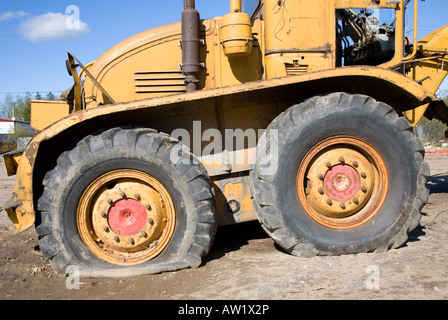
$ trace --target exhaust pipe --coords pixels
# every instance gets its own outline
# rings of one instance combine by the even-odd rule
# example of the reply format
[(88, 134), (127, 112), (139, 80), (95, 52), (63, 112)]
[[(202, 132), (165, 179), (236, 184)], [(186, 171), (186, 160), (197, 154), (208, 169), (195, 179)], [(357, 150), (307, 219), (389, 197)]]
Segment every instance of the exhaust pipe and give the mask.
[(200, 73), (200, 60), (199, 56), (200, 48), (200, 16), (195, 7), (195, 0), (184, 0), (184, 10), (182, 13), (182, 71), (186, 78), (186, 85), (187, 93), (192, 92), (197, 90), (199, 71)]

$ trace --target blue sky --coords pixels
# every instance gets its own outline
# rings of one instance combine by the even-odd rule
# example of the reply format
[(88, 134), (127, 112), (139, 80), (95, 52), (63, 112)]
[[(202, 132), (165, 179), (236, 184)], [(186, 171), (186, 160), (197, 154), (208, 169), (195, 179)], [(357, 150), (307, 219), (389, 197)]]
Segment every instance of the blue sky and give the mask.
[[(16, 94), (28, 91), (45, 93), (51, 91), (58, 93), (72, 85), (72, 80), (68, 75), (64, 66), (69, 51), (85, 64), (96, 59), (106, 50), (117, 43), (141, 31), (167, 23), (179, 21), (183, 7), (183, 0), (131, 0), (125, 1), (111, 0), (75, 1), (47, 0), (35, 1), (16, 0), (14, 1), (0, 1), (0, 104), (6, 92)], [(427, 0), (420, 3), (419, 28), (418, 38), (448, 23), (448, 0)], [(229, 10), (229, 0), (196, 0), (196, 5), (202, 19), (226, 14)], [(80, 25), (71, 32), (63, 32), (57, 29), (63, 16), (72, 4), (79, 8)], [(39, 34), (32, 32), (36, 26), (47, 22), (47, 29)], [(78, 13), (69, 9), (68, 13), (72, 16)], [(448, 87), (445, 80), (444, 91)]]

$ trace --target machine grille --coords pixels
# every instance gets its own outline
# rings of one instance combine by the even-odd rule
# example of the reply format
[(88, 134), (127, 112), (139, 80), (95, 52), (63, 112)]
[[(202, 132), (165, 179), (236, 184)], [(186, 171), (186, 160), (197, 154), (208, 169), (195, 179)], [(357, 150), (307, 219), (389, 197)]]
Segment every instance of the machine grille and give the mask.
[(300, 75), (308, 72), (308, 65), (289, 64), (287, 62), (286, 67), (286, 72), (288, 76), (293, 75)]
[(146, 93), (179, 93), (186, 92), (186, 88), (185, 77), (180, 70), (175, 70), (173, 71), (148, 71), (136, 72), (134, 73), (135, 91), (137, 93), (145, 94)]

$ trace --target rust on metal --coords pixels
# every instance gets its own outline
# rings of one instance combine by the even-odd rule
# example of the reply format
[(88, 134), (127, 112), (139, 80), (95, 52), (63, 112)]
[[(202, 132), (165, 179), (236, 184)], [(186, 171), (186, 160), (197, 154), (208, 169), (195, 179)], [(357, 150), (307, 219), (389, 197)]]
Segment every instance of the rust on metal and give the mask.
[[(84, 192), (79, 203), (77, 214), (77, 223), (81, 238), (89, 249), (98, 257), (113, 264), (122, 265), (135, 265), (151, 260), (160, 254), (166, 247), (170, 241), (174, 232), (176, 220), (174, 206), (169, 193), (159, 181), (143, 172), (131, 170), (117, 170), (106, 174), (94, 181)], [(138, 194), (140, 199), (122, 197), (123, 189), (129, 194)], [(153, 210), (150, 211), (146, 209), (149, 204)], [(115, 186), (110, 189), (111, 181)], [(146, 207), (143, 203), (147, 203)]]
[(182, 13), (182, 71), (185, 76), (186, 88), (187, 92), (192, 92), (197, 90), (198, 78), (200, 70), (200, 56), (199, 58), (200, 50), (200, 16), (195, 7), (195, 0), (184, 0), (184, 10)]
[[(382, 159), (373, 147), (361, 140), (353, 137), (343, 136), (337, 136), (321, 142), (310, 151), (303, 160), (299, 168), (297, 176), (297, 192), (301, 203), (310, 217), (324, 226), (335, 229), (351, 229), (363, 224), (372, 219), (381, 207), (387, 193), (388, 181), (387, 172)], [(304, 181), (309, 181), (311, 186), (310, 190), (304, 191)], [(340, 161), (341, 156), (345, 161), (343, 165)], [(318, 177), (324, 176), (323, 180)], [(332, 163), (336, 165), (327, 166)]]

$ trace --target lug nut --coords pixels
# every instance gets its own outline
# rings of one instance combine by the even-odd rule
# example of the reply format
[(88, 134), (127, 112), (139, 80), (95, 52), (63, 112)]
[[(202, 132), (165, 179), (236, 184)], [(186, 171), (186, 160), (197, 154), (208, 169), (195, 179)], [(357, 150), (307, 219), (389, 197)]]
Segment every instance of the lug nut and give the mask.
[(149, 204), (144, 207), (149, 211), (153, 210), (152, 209), (152, 208)]
[(331, 169), (332, 166), (330, 162), (327, 162), (326, 165), (328, 169)]
[(362, 192), (366, 193), (367, 192), (367, 188), (364, 186), (362, 187), (361, 188)]
[(347, 209), (346, 208), (346, 206), (344, 202), (340, 202), (342, 203), (340, 205), (343, 210)]
[(318, 191), (322, 196), (324, 193), (324, 189), (323, 188), (319, 188)]
[(133, 238), (129, 239), (129, 243), (132, 245), (136, 244), (135, 243), (133, 239), (131, 239)]
[(353, 201), (357, 206), (359, 204), (359, 200), (356, 198), (354, 198)]
[(106, 212), (102, 212), (101, 215), (103, 218), (107, 218), (107, 216)]
[(146, 232), (144, 231), (142, 231), (141, 234), (141, 236), (146, 238), (148, 236)]
[(365, 177), (367, 177), (365, 172), (362, 172), (361, 175), (362, 178), (365, 179), (367, 178)]
[(117, 236), (115, 236), (114, 239), (114, 241), (118, 242), (116, 243), (120, 242), (120, 238)]
[(113, 203), (114, 203), (112, 199), (108, 199), (107, 201), (109, 205), (113, 205)]
[(152, 225), (154, 224), (154, 220), (152, 218), (148, 218), (148, 222), (151, 226)]
[(126, 198), (126, 194), (125, 193), (121, 191), (120, 194), (120, 195), (122, 198)]
[(104, 226), (103, 229), (105, 232), (109, 232), (109, 228), (106, 226)]
[(359, 165), (357, 161), (353, 161), (353, 165), (354, 167), (358, 167), (358, 165)]
[(345, 163), (345, 161), (344, 157), (340, 157), (339, 160), (339, 162), (344, 163)]
[(322, 181), (324, 180), (324, 175), (320, 174), (319, 174), (318, 178)]
[(134, 196), (137, 201), (140, 201), (141, 199), (140, 195), (139, 194), (135, 194)]
[(333, 200), (329, 199), (328, 198), (327, 203), (330, 207), (332, 205), (332, 201)]

